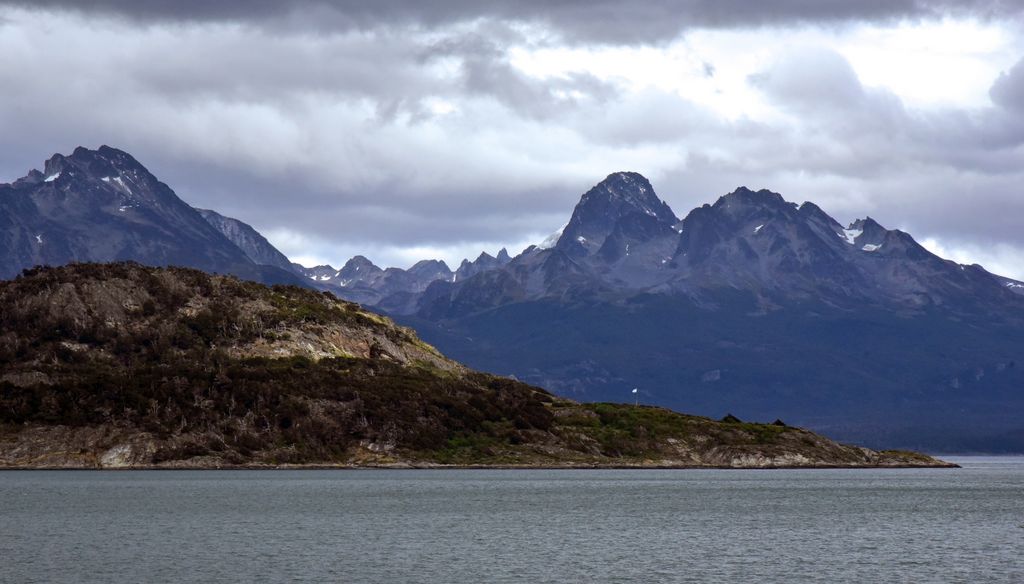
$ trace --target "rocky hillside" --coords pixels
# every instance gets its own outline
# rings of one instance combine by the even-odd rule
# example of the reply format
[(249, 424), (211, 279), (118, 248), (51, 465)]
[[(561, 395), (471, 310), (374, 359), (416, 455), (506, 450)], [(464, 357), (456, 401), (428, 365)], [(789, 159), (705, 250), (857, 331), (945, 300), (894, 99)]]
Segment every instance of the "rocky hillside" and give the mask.
[(511, 379), (473, 372), (447, 359), (402, 326), (326, 294), (289, 286), (270, 287), (183, 268), (153, 268), (131, 263), (83, 264), (31, 270), (0, 288), (0, 467), (205, 467), (285, 465), (550, 465), (783, 467), (796, 466), (932, 466), (944, 463), (907, 452), (878, 452), (838, 444), (804, 430), (778, 424), (748, 424), (731, 417), (719, 422), (657, 408), (575, 403)]

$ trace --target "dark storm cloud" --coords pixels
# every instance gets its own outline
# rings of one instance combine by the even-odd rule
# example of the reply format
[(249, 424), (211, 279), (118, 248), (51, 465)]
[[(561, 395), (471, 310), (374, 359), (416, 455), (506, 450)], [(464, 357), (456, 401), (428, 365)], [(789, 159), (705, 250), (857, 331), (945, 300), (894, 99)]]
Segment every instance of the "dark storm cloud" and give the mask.
[[(322, 255), (337, 263), (358, 252), (384, 264), (416, 259), (394, 251), (467, 247), (466, 256), (544, 235), (566, 220), (580, 194), (613, 170), (635, 170), (650, 176), (658, 192), (681, 214), (742, 184), (771, 188), (796, 201), (814, 200), (843, 220), (870, 213), (891, 226), (977, 245), (993, 240), (1024, 249), (1024, 234), (1014, 222), (1024, 211), (1018, 188), (1024, 181), (1024, 60), (991, 81), (991, 105), (917, 109), (889, 91), (865, 85), (842, 54), (816, 47), (787, 53), (749, 78), (749, 84), (785, 119), (733, 117), (683, 91), (648, 86), (638, 89), (622, 79), (597, 77), (582, 70), (534, 77), (513, 60), (516, 49), (672, 41), (684, 29), (929, 18), (947, 11), (997, 18), (1015, 12), (1010, 3), (934, 1), (696, 1), (342, 2), (312, 1), (197, 2), (21, 2), (26, 11), (0, 0), (0, 182), (17, 178), (54, 152), (106, 143), (128, 150), (189, 202), (249, 221), (293, 254)], [(714, 85), (733, 74), (729, 61), (694, 53), (691, 73)], [(775, 31), (746, 31), (735, 38), (770, 45)]]
[(734, 0), (574, 0), (554, 2), (550, 0), (446, 0), (426, 2), (419, 0), (236, 0), (212, 2), (205, 0), (6, 0), (0, 4), (69, 10), (123, 17), (145, 22), (241, 22), (274, 28), (307, 27), (322, 31), (359, 29), (386, 26), (418, 26), (433, 28), (482, 19), (491, 19), (535, 23), (555, 28), (568, 40), (615, 43), (636, 43), (655, 42), (673, 38), (682, 30), (703, 27), (728, 27), (851, 21), (879, 21), (903, 18), (929, 18), (950, 14), (992, 17), (1020, 13), (1016, 3), (1000, 0)]
[(615, 97), (618, 92), (614, 84), (602, 81), (590, 74), (575, 72), (559, 78), (541, 80), (526, 75), (511, 65), (507, 55), (507, 45), (524, 39), (505, 28), (491, 26), (467, 34), (452, 36), (431, 45), (420, 54), (420, 62), (427, 63), (446, 58), (458, 60), (460, 76), (458, 85), (464, 94), (492, 97), (511, 109), (528, 117), (542, 119), (558, 114), (563, 114), (584, 99), (603, 103)]

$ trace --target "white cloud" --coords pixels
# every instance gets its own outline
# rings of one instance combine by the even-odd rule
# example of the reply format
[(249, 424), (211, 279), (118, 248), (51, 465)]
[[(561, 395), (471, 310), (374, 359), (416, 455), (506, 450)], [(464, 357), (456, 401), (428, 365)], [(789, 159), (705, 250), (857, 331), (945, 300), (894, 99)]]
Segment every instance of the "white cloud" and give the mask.
[(1019, 280), (1024, 280), (1024, 265), (1020, 262), (1024, 254), (1024, 248), (1008, 244), (999, 243), (985, 246), (971, 243), (947, 243), (935, 238), (926, 238), (918, 242), (924, 247), (938, 256), (963, 264), (978, 264), (993, 273)]
[(446, 245), (425, 245), (399, 246), (370, 243), (366, 245), (352, 244), (340, 246), (329, 241), (284, 229), (274, 229), (264, 233), (268, 240), (292, 260), (305, 266), (330, 265), (340, 269), (354, 255), (363, 255), (381, 267), (392, 267), (407, 268), (424, 259), (441, 259), (454, 271), (464, 259), (474, 260), (483, 251), (495, 256), (503, 246), (513, 256), (530, 245), (542, 240), (543, 236), (533, 236), (528, 239), (497, 245), (492, 241), (472, 241)]

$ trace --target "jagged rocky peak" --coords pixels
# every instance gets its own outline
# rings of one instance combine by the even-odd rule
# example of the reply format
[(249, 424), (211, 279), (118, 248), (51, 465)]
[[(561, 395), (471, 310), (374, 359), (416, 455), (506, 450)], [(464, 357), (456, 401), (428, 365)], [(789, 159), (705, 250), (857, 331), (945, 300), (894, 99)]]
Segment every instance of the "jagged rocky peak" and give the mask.
[[(55, 154), (45, 162), (42, 177), (43, 182), (53, 182), (63, 177), (68, 178), (80, 171), (88, 176), (100, 178), (106, 177), (110, 179), (125, 173), (131, 173), (135, 175), (149, 174), (142, 165), (129, 154), (121, 150), (104, 145), (94, 150), (78, 146), (69, 157), (59, 153)], [(29, 176), (34, 176), (37, 171), (33, 171)]]
[(882, 226), (876, 221), (870, 217), (867, 217), (862, 219), (858, 219), (851, 223), (848, 229), (859, 231), (862, 236), (866, 236), (870, 238), (881, 237), (888, 233), (888, 230)]
[(331, 266), (326, 264), (310, 267), (299, 266), (301, 274), (312, 280), (321, 282), (328, 281), (338, 276), (338, 270)]
[(668, 205), (657, 196), (650, 182), (641, 174), (633, 172), (618, 172), (611, 174), (583, 195), (576, 209), (579, 210), (594, 207), (620, 216), (633, 212), (639, 212), (666, 221), (674, 222), (678, 220)]
[(495, 257), (483, 251), (474, 261), (464, 259), (455, 273), (454, 279), (457, 281), (466, 279), (482, 272), (500, 268), (510, 262), (511, 258), (505, 248), (502, 248)]
[[(586, 255), (597, 251), (620, 222), (636, 216), (653, 225), (660, 224), (670, 227), (679, 221), (667, 204), (659, 199), (649, 181), (640, 174), (633, 172), (618, 172), (610, 175), (583, 195), (576, 207), (569, 222), (558, 237), (556, 247), (573, 255)], [(659, 231), (654, 226), (651, 231)]]
[(722, 206), (727, 207), (737, 205), (744, 205), (767, 206), (775, 207), (788, 204), (781, 194), (766, 189), (762, 189), (755, 191), (750, 189), (745, 186), (740, 186), (732, 192), (722, 196), (716, 201), (715, 206)]
[(342, 268), (333, 275), (336, 284), (343, 286), (348, 286), (354, 283), (367, 283), (378, 278), (383, 274), (384, 270), (376, 265), (366, 257), (361, 255), (357, 255), (348, 260)]
[(433, 280), (434, 279), (450, 279), (453, 273), (443, 260), (421, 260), (407, 270), (409, 274), (419, 279)]
[(763, 189), (756, 192), (742, 185), (732, 192), (722, 196), (713, 204), (705, 204), (692, 210), (675, 228), (683, 234), (681, 248), (688, 246), (691, 240), (700, 240), (706, 244), (737, 235), (762, 234), (762, 229), (769, 227), (768, 231), (772, 231), (769, 224), (781, 217), (787, 219), (795, 215), (797, 209), (791, 204), (787, 203), (780, 194)]
[[(869, 217), (865, 219), (858, 219), (849, 224), (842, 232), (835, 234), (852, 246), (864, 245), (864, 240), (870, 240), (877, 244), (882, 242), (876, 241), (885, 237), (886, 229)], [(864, 227), (867, 227), (868, 234), (864, 234)]]
[(113, 193), (136, 202), (142, 201), (167, 203), (169, 197), (177, 197), (131, 155), (121, 150), (104, 145), (95, 150), (79, 146), (69, 155), (55, 154), (45, 162), (43, 171), (33, 170), (15, 183), (15, 187), (51, 187), (56, 190), (64, 191), (71, 189), (81, 194), (104, 192)]
[(115, 179), (122, 177), (154, 184), (158, 182), (149, 171), (127, 152), (104, 145), (95, 150), (79, 146), (69, 155), (56, 153), (44, 162), (43, 170), (33, 169), (12, 184), (16, 187), (30, 187), (41, 184), (68, 185), (72, 179), (85, 180), (101, 180), (112, 187), (123, 191), (129, 188), (121, 181)]
[(781, 215), (794, 216), (797, 210), (795, 205), (786, 201), (781, 194), (765, 189), (754, 191), (742, 185), (732, 192), (720, 197), (711, 207), (715, 214), (724, 216), (731, 220), (743, 221), (756, 218), (767, 218)]
[(811, 223), (824, 229), (836, 232), (843, 229), (842, 225), (813, 202), (808, 201), (799, 206), (798, 211), (803, 217)]
[(837, 235), (849, 245), (857, 249), (873, 252), (879, 250), (890, 237), (891, 232), (871, 218), (867, 218), (854, 220), (849, 226), (838, 231)]
[(382, 272), (381, 268), (377, 266), (370, 260), (364, 256), (360, 255), (356, 255), (347, 261), (346, 263), (340, 271), (343, 278), (344, 277), (351, 272), (354, 276), (355, 273), (378, 272)]
[(860, 251), (869, 252), (890, 257), (902, 257), (910, 260), (934, 262), (943, 260), (919, 244), (910, 234), (898, 229), (887, 229), (870, 217), (854, 221), (841, 235), (846, 236), (846, 242), (851, 244), (852, 248)]

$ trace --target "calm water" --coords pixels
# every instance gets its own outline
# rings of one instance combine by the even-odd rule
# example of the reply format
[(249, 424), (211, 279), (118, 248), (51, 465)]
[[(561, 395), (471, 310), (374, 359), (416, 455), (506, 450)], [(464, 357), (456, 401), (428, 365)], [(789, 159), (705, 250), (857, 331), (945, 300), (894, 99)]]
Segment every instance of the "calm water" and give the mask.
[(680, 471), (272, 471), (0, 472), (0, 580), (7, 582), (440, 582), (1024, 582), (1024, 458), (969, 458), (962, 470)]

